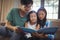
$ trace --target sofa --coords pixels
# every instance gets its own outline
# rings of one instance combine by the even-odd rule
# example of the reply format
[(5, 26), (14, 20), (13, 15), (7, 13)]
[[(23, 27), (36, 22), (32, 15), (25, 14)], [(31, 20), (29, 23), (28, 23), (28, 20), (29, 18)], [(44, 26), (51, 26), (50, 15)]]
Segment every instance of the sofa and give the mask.
[[(58, 27), (59, 28), (55, 35), (55, 36), (54, 40), (60, 40), (60, 19), (49, 19), (47, 20), (51, 20), (52, 24), (51, 26), (54, 27)], [(9, 40), (9, 37), (4, 37), (0, 36), (0, 40)], [(5, 22), (0, 22), (0, 26), (4, 26), (5, 24)]]

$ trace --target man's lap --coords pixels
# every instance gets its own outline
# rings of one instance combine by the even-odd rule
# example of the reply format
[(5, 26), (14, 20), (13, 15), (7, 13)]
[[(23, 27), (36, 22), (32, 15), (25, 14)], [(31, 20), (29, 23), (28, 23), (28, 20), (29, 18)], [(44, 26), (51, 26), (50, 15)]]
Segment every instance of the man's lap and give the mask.
[[(13, 32), (5, 28), (7, 27), (3, 26), (1, 27), (0, 28), (0, 36), (6, 36), (11, 37), (10, 40), (14, 40), (12, 39), (17, 40), (18, 39), (19, 40), (20, 38), (24, 39), (20, 36), (24, 36), (23, 35), (15, 32)], [(26, 39), (25, 37), (24, 40)]]

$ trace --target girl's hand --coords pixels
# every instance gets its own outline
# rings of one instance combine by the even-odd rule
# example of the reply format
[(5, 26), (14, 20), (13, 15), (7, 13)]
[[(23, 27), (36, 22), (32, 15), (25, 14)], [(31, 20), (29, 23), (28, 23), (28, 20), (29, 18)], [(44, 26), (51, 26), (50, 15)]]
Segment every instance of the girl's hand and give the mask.
[(37, 37), (38, 35), (38, 38), (44, 38), (44, 34), (43, 33), (41, 34), (38, 33)]
[(32, 33), (33, 38), (34, 37), (40, 38), (44, 35), (42, 34), (41, 34), (34, 32), (36, 33)]
[(43, 35), (46, 37), (48, 37), (48, 34)]
[(37, 36), (37, 33), (32, 33), (32, 36), (35, 37)]
[(40, 38), (47, 38), (49, 36), (46, 34), (39, 34)]
[(41, 38), (45, 38), (49, 36), (46, 34), (40, 33), (42, 34), (36, 33), (32, 33), (33, 37)]

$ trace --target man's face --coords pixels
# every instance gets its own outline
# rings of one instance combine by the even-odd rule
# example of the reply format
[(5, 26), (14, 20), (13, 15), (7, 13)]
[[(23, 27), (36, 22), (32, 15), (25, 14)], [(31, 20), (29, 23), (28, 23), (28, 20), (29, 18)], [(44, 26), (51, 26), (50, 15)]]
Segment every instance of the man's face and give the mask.
[(30, 11), (32, 4), (27, 4), (29, 5), (22, 5), (22, 11), (24, 11), (26, 13)]

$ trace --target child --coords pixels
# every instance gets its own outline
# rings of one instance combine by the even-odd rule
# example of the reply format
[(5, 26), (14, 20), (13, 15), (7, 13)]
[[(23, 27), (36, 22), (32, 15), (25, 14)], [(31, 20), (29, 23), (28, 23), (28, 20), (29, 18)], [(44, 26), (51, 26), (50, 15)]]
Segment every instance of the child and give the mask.
[[(27, 20), (25, 24), (25, 28), (29, 28), (35, 30), (39, 30), (40, 29), (40, 25), (38, 24), (37, 23), (37, 15), (35, 11), (30, 11), (27, 17)], [(30, 35), (32, 34), (28, 33), (26, 35), (28, 38), (32, 36)]]
[[(51, 26), (51, 22), (48, 20), (47, 20), (46, 16), (47, 18), (47, 12), (45, 8), (40, 8), (37, 13), (38, 18), (38, 22), (40, 25), (41, 29), (44, 28), (50, 27)], [(50, 34), (48, 34), (46, 35), (44, 36), (48, 38), (43, 39), (46, 40), (53, 40), (54, 39), (54, 35)]]

